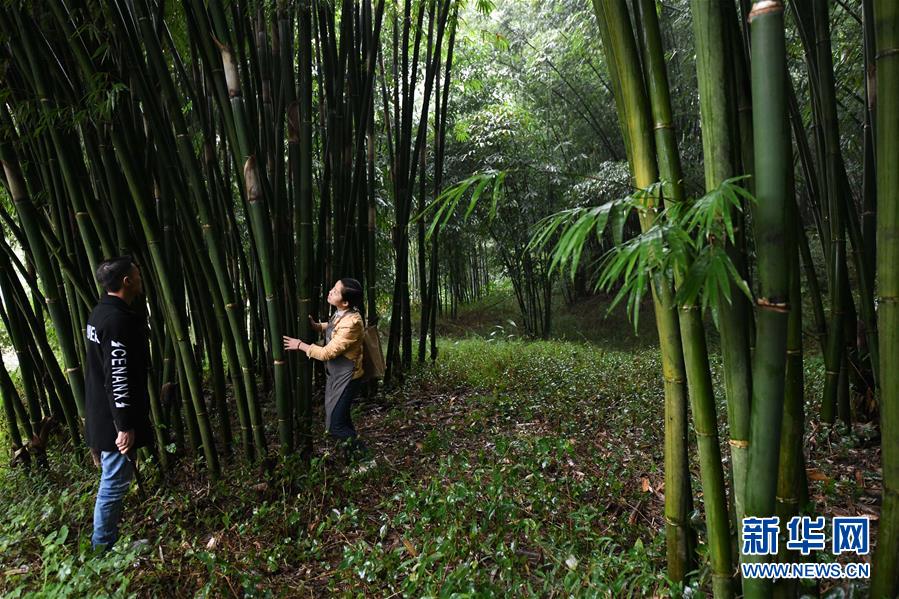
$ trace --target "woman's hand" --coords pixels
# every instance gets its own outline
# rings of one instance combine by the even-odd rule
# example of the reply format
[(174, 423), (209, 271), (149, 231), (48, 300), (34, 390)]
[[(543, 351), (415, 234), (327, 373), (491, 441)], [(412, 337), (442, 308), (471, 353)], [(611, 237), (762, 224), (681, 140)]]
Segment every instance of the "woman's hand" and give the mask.
[(316, 332), (320, 332), (321, 330), (319, 322), (316, 321), (311, 314), (308, 317), (312, 330)]
[(305, 352), (309, 345), (303, 342), (302, 340), (286, 336), (283, 336), (282, 340), (284, 349), (290, 351), (301, 351)]

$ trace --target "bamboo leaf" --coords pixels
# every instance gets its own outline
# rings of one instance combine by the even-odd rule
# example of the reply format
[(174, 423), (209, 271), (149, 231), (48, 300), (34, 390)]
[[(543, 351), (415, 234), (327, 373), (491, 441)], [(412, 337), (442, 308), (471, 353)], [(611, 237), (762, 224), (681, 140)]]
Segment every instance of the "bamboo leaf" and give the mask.
[[(463, 220), (467, 220), (477, 205), (478, 200), (484, 189), (490, 181), (489, 177), (483, 176), (472, 194), (468, 207), (463, 217)], [(491, 213), (491, 219), (492, 217), (492, 212)]]

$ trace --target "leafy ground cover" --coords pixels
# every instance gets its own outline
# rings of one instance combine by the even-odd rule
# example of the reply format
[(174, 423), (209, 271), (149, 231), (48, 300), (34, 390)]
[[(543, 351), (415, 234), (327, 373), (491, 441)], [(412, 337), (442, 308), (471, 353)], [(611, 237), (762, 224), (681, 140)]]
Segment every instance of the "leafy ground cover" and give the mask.
[[(122, 538), (115, 552), (101, 557), (92, 555), (88, 541), (97, 473), (78, 456), (52, 454), (49, 472), (4, 471), (0, 480), (0, 500), (6, 508), (0, 520), (0, 592), (7, 596), (139, 595), (203, 596), (664, 596), (684, 593), (664, 578), (661, 387), (657, 351), (643, 333), (636, 339), (623, 321), (584, 320), (583, 313), (560, 314), (560, 327), (593, 340), (524, 341), (500, 308), (475, 307), (454, 324), (469, 336), (441, 341), (438, 363), (419, 367), (405, 388), (356, 408), (357, 425), (377, 460), (371, 469), (346, 464), (326, 442), (319, 442), (311, 469), (289, 461), (269, 473), (232, 463), (223, 480), (213, 484), (184, 460), (174, 476), (161, 482), (150, 464), (144, 466), (144, 490), (134, 489), (127, 499)], [(861, 424), (848, 436), (825, 433), (811, 425), (809, 467), (816, 514), (876, 516), (879, 480), (868, 428)], [(807, 360), (807, 389), (810, 411), (822, 385), (820, 358)], [(702, 566), (693, 593), (705, 589), (709, 572)], [(695, 515), (702, 539), (702, 516)]]

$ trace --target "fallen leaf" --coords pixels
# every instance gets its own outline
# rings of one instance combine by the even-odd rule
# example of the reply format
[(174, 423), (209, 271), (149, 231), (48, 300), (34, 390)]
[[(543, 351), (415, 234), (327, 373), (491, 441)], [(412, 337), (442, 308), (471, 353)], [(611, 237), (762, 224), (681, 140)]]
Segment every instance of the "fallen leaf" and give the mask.
[(809, 480), (816, 481), (822, 481), (826, 482), (832, 479), (818, 469), (810, 468), (812, 469), (807, 469), (807, 476)]
[(647, 492), (650, 493), (654, 492), (654, 491), (650, 483), (649, 479), (644, 477), (641, 481), (642, 487), (643, 492)]
[(404, 538), (403, 537), (402, 542), (406, 549), (413, 557), (417, 557), (418, 553), (414, 547), (409, 541)]
[(217, 540), (215, 536), (211, 536), (206, 545), (206, 549), (210, 550), (214, 549), (217, 543)]

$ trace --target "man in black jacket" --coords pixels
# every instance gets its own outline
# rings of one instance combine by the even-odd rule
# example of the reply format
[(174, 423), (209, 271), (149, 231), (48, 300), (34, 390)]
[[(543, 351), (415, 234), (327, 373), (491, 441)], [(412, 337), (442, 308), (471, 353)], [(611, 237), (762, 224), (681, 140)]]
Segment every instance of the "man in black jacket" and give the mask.
[(118, 526), (122, 511), (123, 500), (134, 474), (135, 450), (152, 442), (147, 385), (147, 372), (149, 364), (149, 349), (144, 318), (131, 308), (137, 298), (143, 294), (141, 271), (129, 255), (103, 261), (96, 271), (97, 282), (106, 290), (88, 319), (86, 330), (86, 413), (85, 434), (88, 445), (99, 453), (102, 472), (94, 512), (93, 547), (111, 548), (118, 536)]

